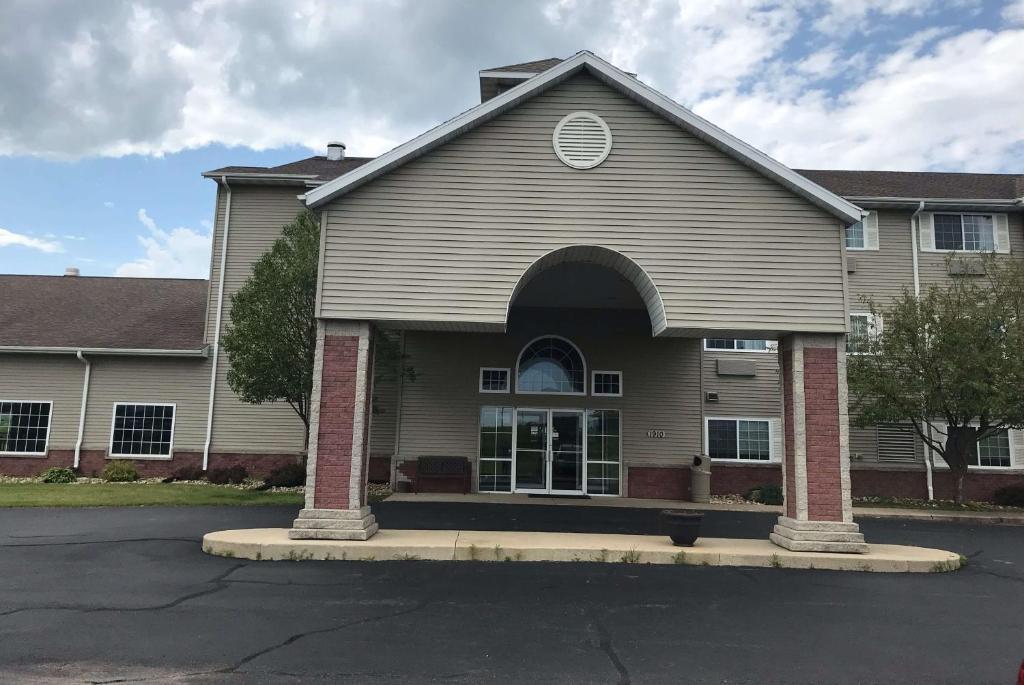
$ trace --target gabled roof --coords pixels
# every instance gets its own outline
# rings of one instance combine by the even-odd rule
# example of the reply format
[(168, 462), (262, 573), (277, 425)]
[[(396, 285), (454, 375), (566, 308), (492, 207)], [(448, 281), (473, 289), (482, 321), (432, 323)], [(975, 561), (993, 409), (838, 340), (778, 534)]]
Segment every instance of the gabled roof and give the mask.
[(0, 348), (82, 348), (92, 350), (111, 349), (149, 351), (197, 351), (203, 348), (208, 281), (192, 279), (13, 275), (0, 275)]
[(540, 74), (469, 110), (352, 171), (307, 193), (305, 202), (312, 207), (319, 206), (432, 150), (584, 70), (613, 88), (668, 119), (722, 151), (782, 185), (844, 221), (852, 223), (860, 219), (862, 212), (858, 207), (804, 177), (702, 118), (631, 76), (587, 51), (583, 51)]
[(243, 178), (248, 177), (259, 178), (278, 177), (282, 179), (293, 177), (297, 183), (314, 184), (336, 178), (372, 160), (372, 158), (356, 157), (349, 157), (339, 160), (330, 160), (323, 156), (315, 156), (271, 167), (245, 166), (228, 166), (202, 173), (203, 177), (218, 179), (224, 176), (231, 178)]
[(802, 175), (842, 196), (849, 198), (951, 199), (990, 199), (1012, 200), (1024, 197), (1024, 175), (1010, 174), (930, 172), (835, 170), (794, 170)]

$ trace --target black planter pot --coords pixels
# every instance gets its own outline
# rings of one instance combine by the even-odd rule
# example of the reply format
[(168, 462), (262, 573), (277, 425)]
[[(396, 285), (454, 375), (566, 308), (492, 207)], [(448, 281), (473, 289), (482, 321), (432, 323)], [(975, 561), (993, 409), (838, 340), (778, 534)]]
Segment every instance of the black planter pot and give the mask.
[(668, 536), (676, 546), (691, 546), (698, 539), (703, 516), (703, 512), (698, 512), (679, 510), (662, 510), (659, 515), (662, 533)]

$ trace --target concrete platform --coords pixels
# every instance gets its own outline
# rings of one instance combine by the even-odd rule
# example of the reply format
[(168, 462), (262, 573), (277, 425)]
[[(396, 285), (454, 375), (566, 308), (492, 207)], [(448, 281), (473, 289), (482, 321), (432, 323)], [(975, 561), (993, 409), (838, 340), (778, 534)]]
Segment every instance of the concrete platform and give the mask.
[(217, 531), (203, 537), (203, 552), (220, 556), (258, 560), (365, 560), (528, 561), (603, 562), (794, 568), (875, 572), (942, 572), (956, 570), (962, 565), (959, 555), (943, 550), (897, 545), (870, 545), (867, 554), (802, 552), (783, 549), (764, 539), (700, 538), (694, 547), (675, 547), (667, 537), (639, 535), (435, 530), (382, 530), (367, 541), (325, 540), (291, 540), (288, 535), (290, 529), (272, 528)]

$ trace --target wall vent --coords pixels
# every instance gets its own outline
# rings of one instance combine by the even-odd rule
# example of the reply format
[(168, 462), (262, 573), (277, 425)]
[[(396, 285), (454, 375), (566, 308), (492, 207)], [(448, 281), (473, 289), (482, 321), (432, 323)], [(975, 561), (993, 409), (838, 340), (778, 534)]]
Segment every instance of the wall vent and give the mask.
[(553, 146), (557, 156), (565, 164), (576, 169), (590, 169), (602, 163), (610, 153), (612, 142), (612, 137), (609, 127), (601, 118), (591, 112), (576, 112), (565, 116), (557, 125), (553, 134)]
[(709, 391), (705, 393), (705, 402), (719, 402), (719, 394), (720, 393), (716, 392)]

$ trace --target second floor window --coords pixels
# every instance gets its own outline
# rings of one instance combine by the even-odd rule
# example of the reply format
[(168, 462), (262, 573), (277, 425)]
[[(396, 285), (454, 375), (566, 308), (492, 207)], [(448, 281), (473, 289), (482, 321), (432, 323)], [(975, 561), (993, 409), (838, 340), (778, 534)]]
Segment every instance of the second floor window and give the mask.
[(774, 351), (774, 341), (760, 340), (720, 339), (705, 339), (705, 349), (710, 350), (751, 351)]
[(933, 217), (934, 225), (935, 248), (939, 250), (960, 251), (992, 251), (996, 248), (993, 216), (978, 214), (937, 214)]
[(880, 319), (869, 313), (851, 313), (849, 318), (850, 322), (850, 331), (847, 340), (847, 352), (854, 354), (863, 354), (869, 351), (871, 340), (878, 334), (880, 327)]
[(846, 247), (849, 249), (865, 249), (865, 241), (864, 222), (860, 221), (846, 228)]
[(585, 367), (583, 357), (577, 348), (570, 341), (554, 336), (537, 338), (525, 347), (520, 356), (517, 367), (516, 391), (520, 393), (552, 393), (583, 394), (585, 389)]

